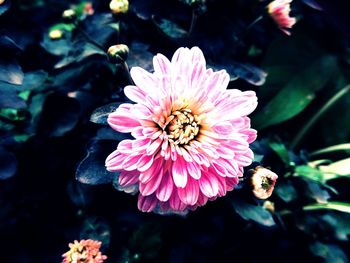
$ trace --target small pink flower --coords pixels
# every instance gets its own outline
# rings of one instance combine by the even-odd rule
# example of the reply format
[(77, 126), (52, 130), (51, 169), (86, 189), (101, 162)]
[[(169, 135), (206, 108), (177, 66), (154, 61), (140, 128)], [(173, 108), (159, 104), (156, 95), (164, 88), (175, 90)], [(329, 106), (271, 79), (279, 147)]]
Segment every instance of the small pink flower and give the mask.
[(292, 0), (274, 0), (267, 6), (268, 10), (268, 12), (277, 24), (279, 27), (285, 34), (290, 35), (290, 32), (287, 30), (290, 29), (296, 23), (296, 19), (289, 16), (290, 10), (291, 12), (290, 6), (290, 2), (291, 4)]
[(136, 86), (125, 86), (124, 92), (135, 104), (127, 103), (120, 105), (118, 109), (109, 115), (108, 122), (113, 129), (125, 133), (131, 132), (134, 139), (121, 141), (116, 150), (107, 157), (106, 164), (107, 170), (120, 173), (118, 181), (121, 190), (130, 193), (139, 191), (138, 208), (145, 212), (155, 211), (160, 213), (173, 212), (185, 212), (204, 205), (209, 200), (213, 200), (231, 191), (238, 182), (238, 178), (243, 175), (243, 167), (250, 165), (254, 155), (248, 145), (256, 139), (256, 131), (250, 128), (250, 120), (247, 116), (257, 107), (257, 98), (254, 91), (241, 91), (237, 89), (226, 90), (230, 77), (225, 70), (215, 72), (211, 69), (206, 69), (206, 62), (202, 52), (197, 46), (191, 49), (179, 48), (170, 61), (160, 53), (153, 58), (154, 74), (136, 66), (129, 71)]
[(88, 15), (92, 15), (94, 14), (94, 10), (91, 2), (87, 2), (84, 7), (83, 12), (84, 14)]
[(106, 256), (101, 254), (100, 250), (101, 244), (101, 242), (89, 239), (87, 240), (83, 240), (79, 241), (75, 240), (74, 243), (70, 243), (69, 246), (70, 250), (61, 256), (65, 259), (63, 259), (62, 263), (103, 263), (107, 258)]
[(257, 198), (262, 199), (266, 199), (270, 197), (271, 196), (274, 189), (275, 184), (278, 177), (275, 173), (268, 169), (261, 166), (259, 166), (252, 170), (253, 174), (251, 178), (251, 184), (253, 189), (253, 193)]

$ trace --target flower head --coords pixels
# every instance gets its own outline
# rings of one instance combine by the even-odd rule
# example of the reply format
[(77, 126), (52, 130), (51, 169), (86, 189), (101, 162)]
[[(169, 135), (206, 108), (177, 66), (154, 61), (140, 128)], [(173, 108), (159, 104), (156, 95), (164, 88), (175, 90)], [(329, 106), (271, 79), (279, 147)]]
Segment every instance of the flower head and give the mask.
[(274, 0), (267, 6), (268, 10), (268, 12), (279, 27), (285, 34), (290, 35), (290, 32), (287, 30), (290, 29), (296, 23), (296, 19), (292, 17), (289, 16), (290, 10), (291, 12), (290, 6), (290, 2), (291, 4), (292, 0)]
[(118, 181), (121, 190), (128, 192), (139, 192), (138, 205), (139, 209), (146, 212), (155, 211), (160, 213), (171, 212), (182, 212), (202, 206), (208, 201), (225, 195), (227, 191), (231, 191), (238, 182), (238, 178), (243, 176), (243, 167), (250, 165), (254, 155), (248, 145), (256, 139), (256, 131), (250, 128), (250, 120), (247, 116), (257, 107), (257, 98), (254, 91), (242, 91), (235, 89), (226, 90), (230, 78), (225, 70), (215, 72), (211, 69), (206, 69), (206, 63), (202, 52), (197, 46), (191, 49), (179, 48), (170, 61), (160, 53), (153, 58), (154, 74), (137, 67), (132, 68), (130, 72), (135, 85), (124, 87), (125, 95), (136, 104), (127, 103), (120, 105), (118, 109), (108, 116), (108, 122), (111, 127), (119, 132), (130, 133), (135, 139), (121, 141), (116, 150), (107, 157), (106, 166), (109, 171), (120, 172)]
[(83, 14), (89, 15), (93, 15), (94, 13), (94, 11), (93, 6), (91, 2), (87, 2), (84, 7), (83, 12)]
[(262, 199), (266, 199), (270, 197), (274, 189), (275, 184), (278, 177), (275, 173), (268, 169), (260, 166), (258, 166), (253, 170), (253, 174), (251, 178), (251, 184), (253, 188), (253, 193), (257, 198)]
[(127, 12), (129, 8), (129, 4), (128, 0), (112, 0), (109, 5), (111, 11), (115, 14), (127, 13)]
[(74, 243), (70, 243), (69, 246), (70, 250), (61, 256), (65, 259), (63, 259), (62, 263), (101, 263), (108, 258), (100, 253), (101, 242), (89, 239), (87, 240), (83, 240), (79, 241), (75, 240)]

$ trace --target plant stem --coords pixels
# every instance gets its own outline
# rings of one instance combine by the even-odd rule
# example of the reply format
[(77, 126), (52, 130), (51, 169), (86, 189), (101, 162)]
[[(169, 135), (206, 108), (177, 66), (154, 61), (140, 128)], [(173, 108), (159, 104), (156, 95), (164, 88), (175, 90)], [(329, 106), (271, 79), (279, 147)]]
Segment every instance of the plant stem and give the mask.
[(124, 69), (125, 73), (126, 73), (130, 84), (134, 84), (134, 83), (130, 75), (129, 67), (128, 66), (126, 62), (124, 61), (125, 62), (121, 63)]
[(196, 11), (193, 8), (192, 13), (191, 23), (188, 33), (189, 37), (192, 33), (194, 28), (197, 21), (198, 16)]
[(347, 93), (350, 89), (350, 84), (340, 90), (332, 97), (328, 100), (326, 104), (324, 104), (322, 108), (313, 116), (299, 132), (291, 143), (290, 145), (291, 149), (294, 149), (302, 140), (307, 133), (312, 127), (322, 116), (327, 111)]

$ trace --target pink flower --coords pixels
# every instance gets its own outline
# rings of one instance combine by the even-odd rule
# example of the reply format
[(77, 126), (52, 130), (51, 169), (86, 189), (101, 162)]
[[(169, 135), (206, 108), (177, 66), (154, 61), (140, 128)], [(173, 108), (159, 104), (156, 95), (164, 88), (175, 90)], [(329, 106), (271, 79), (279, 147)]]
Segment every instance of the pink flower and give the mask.
[(101, 242), (89, 239), (87, 240), (83, 240), (79, 241), (75, 240), (74, 243), (70, 243), (69, 246), (70, 250), (61, 256), (65, 259), (63, 259), (62, 263), (104, 263), (102, 262), (108, 258), (100, 253)]
[(290, 35), (290, 32), (287, 30), (290, 29), (296, 23), (296, 19), (289, 16), (290, 10), (291, 12), (290, 6), (290, 2), (291, 4), (292, 0), (274, 0), (266, 7), (268, 8), (268, 12), (279, 27), (285, 34)]
[(208, 201), (225, 195), (227, 191), (231, 191), (238, 182), (238, 178), (243, 175), (243, 167), (250, 165), (254, 155), (248, 145), (256, 139), (256, 131), (250, 128), (250, 120), (247, 116), (257, 107), (257, 98), (254, 91), (241, 91), (236, 89), (226, 90), (230, 78), (225, 70), (215, 72), (211, 69), (206, 69), (206, 62), (202, 52), (197, 46), (191, 49), (179, 48), (170, 61), (160, 53), (153, 58), (154, 74), (137, 67), (132, 68), (130, 72), (135, 85), (124, 87), (125, 95), (137, 104), (127, 103), (120, 105), (118, 109), (109, 115), (108, 122), (111, 127), (119, 132), (130, 133), (136, 139), (120, 141), (116, 151), (109, 155), (106, 161), (106, 168), (112, 172), (120, 172), (119, 181), (120, 189), (130, 193), (139, 191), (138, 208), (145, 212), (155, 211), (160, 213), (173, 212), (179, 213), (202, 206)]

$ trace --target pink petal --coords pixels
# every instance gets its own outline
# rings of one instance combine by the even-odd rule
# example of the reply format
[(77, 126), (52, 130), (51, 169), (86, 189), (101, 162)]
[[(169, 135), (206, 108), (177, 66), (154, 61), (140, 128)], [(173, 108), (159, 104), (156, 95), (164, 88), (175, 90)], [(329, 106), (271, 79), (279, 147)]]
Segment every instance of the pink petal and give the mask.
[(155, 73), (161, 76), (166, 75), (170, 75), (171, 73), (171, 64), (169, 60), (163, 55), (161, 54), (157, 54), (153, 59), (153, 64)]
[(215, 175), (207, 173), (202, 173), (202, 175), (200, 179), (199, 180), (199, 184), (201, 192), (206, 196), (210, 198), (216, 196), (218, 193), (219, 188), (218, 181), (218, 180)]
[(177, 160), (173, 162), (172, 169), (172, 173), (174, 182), (177, 187), (181, 187), (182, 188), (186, 186), (187, 182), (187, 177), (188, 179), (186, 165), (184, 160), (182, 159), (184, 158), (177, 158)]
[(149, 156), (151, 155), (143, 155), (139, 160), (139, 161), (137, 165), (137, 167), (138, 171), (143, 172), (150, 168), (153, 162), (154, 158), (154, 156), (153, 155)]
[(124, 92), (127, 97), (131, 100), (137, 103), (141, 103), (140, 104), (144, 103), (144, 101), (146, 93), (142, 92), (139, 87), (133, 86), (127, 86), (124, 88)]
[(156, 206), (158, 201), (154, 195), (148, 196), (143, 196), (140, 194), (139, 193), (138, 200), (138, 209), (143, 212), (151, 212)]
[(174, 184), (171, 177), (168, 172), (167, 172), (163, 174), (162, 180), (156, 192), (156, 195), (159, 200), (163, 202), (164, 202), (168, 201), (172, 193)]
[(140, 124), (135, 118), (134, 118), (130, 112), (126, 113), (125, 112), (121, 112), (117, 110), (117, 111), (110, 114), (109, 115), (107, 119), (108, 124), (114, 129), (120, 132), (124, 132), (125, 133), (130, 132), (135, 128), (141, 125)]
[(169, 200), (170, 207), (175, 211), (182, 211), (186, 208), (186, 204), (181, 201), (178, 195), (177, 190), (176, 192), (174, 188), (173, 191), (173, 192)]
[(139, 187), (140, 193), (144, 196), (148, 196), (152, 194), (156, 191), (159, 186), (163, 176), (163, 173), (162, 168), (158, 174), (154, 174), (150, 181), (149, 181), (146, 183), (140, 183)]
[(127, 186), (125, 187), (138, 183), (139, 172), (137, 171), (133, 171), (127, 172), (129, 171), (124, 171), (122, 172), (121, 172), (118, 179), (118, 183), (122, 186)]
[(177, 189), (179, 197), (182, 202), (187, 205), (193, 205), (197, 202), (199, 194), (199, 190), (198, 181), (189, 177), (188, 180), (187, 185), (183, 188), (179, 188)]

